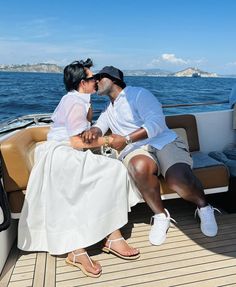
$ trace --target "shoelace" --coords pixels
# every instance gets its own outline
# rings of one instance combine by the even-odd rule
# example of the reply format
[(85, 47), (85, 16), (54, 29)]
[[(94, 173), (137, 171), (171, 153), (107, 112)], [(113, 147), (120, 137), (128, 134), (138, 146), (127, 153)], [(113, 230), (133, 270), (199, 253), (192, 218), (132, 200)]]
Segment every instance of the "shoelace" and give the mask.
[[(174, 223), (177, 224), (177, 221), (171, 217), (169, 217), (171, 223), (172, 222)], [(152, 216), (150, 220), (150, 224), (151, 226), (154, 221), (154, 216)], [(158, 220), (164, 220), (169, 219), (167, 217), (165, 218), (161, 218)]]
[[(216, 211), (221, 214), (223, 213), (217, 208), (210, 206), (212, 211)], [(200, 210), (198, 207), (195, 211), (194, 215), (195, 219), (197, 214), (198, 208)], [(205, 212), (204, 215), (206, 215)]]

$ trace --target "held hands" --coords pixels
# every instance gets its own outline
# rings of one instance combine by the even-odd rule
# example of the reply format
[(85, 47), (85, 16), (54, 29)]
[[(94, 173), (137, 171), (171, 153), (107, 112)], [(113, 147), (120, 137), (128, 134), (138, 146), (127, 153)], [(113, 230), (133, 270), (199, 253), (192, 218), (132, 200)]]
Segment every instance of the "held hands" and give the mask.
[(87, 144), (91, 144), (94, 140), (97, 140), (100, 135), (101, 137), (101, 133), (97, 130), (99, 129), (94, 128), (90, 128), (92, 129), (83, 132), (80, 136), (83, 142)]
[[(104, 145), (104, 138), (102, 141), (101, 134), (102, 135), (100, 130), (95, 127), (87, 131), (84, 131), (80, 136), (81, 139), (84, 144), (92, 144), (96, 142), (99, 143), (101, 140), (102, 142), (102, 145)], [(118, 150), (116, 151), (120, 151), (124, 149), (126, 145), (126, 141), (125, 137), (119, 135), (113, 134), (110, 135), (105, 137), (107, 140), (105, 138), (105, 145), (109, 146), (112, 148)], [(101, 142), (100, 144), (97, 145), (101, 145)]]

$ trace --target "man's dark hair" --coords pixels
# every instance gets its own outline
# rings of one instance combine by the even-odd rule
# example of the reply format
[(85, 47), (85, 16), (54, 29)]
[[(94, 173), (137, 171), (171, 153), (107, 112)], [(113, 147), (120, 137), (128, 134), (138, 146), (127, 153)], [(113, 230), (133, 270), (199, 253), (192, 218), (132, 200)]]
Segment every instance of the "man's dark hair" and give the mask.
[(68, 65), (64, 68), (64, 84), (67, 91), (76, 90), (78, 89), (79, 83), (82, 81), (80, 80), (86, 79), (87, 75), (85, 68), (89, 68), (88, 69), (93, 66), (93, 63), (91, 59), (89, 58), (85, 61), (81, 60), (79, 61), (75, 61)]

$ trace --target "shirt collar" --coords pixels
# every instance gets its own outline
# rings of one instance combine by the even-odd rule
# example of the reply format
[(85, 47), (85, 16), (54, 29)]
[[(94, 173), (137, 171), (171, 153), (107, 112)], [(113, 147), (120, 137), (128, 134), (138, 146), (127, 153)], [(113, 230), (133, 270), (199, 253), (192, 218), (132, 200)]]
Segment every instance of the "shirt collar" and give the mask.
[(126, 96), (126, 92), (127, 88), (126, 86), (119, 94), (114, 101), (114, 103), (119, 101), (120, 98)]
[(73, 91), (67, 92), (69, 93), (67, 94), (72, 96), (73, 95), (78, 97), (86, 103), (90, 103), (91, 98), (91, 94), (85, 93), (81, 93), (75, 90), (71, 90)]

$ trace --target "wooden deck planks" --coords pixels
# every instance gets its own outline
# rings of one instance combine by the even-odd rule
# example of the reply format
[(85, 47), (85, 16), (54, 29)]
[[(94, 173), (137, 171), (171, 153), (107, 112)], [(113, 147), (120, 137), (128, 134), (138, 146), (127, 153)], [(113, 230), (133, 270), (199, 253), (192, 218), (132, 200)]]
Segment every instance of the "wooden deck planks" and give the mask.
[(11, 250), (6, 263), (3, 270), (1, 275), (0, 278), (0, 285), (1, 287), (5, 287), (9, 285), (10, 280), (16, 263), (19, 255), (19, 251), (16, 246), (16, 243)]
[(47, 254), (46, 263), (46, 268), (45, 279), (44, 286), (47, 287), (55, 286), (56, 278), (56, 257), (52, 256), (49, 254)]
[(194, 209), (188, 205), (184, 205), (184, 209), (170, 204), (169, 208), (173, 217), (178, 220), (177, 226), (169, 230), (166, 242), (160, 246), (151, 246), (148, 241), (148, 233), (150, 229), (149, 221), (151, 214), (149, 210), (143, 205), (139, 205), (135, 212), (131, 213), (129, 222), (123, 229), (124, 236), (128, 238), (128, 242), (141, 250), (141, 258), (134, 261), (126, 261), (109, 254), (101, 253), (99, 244), (88, 249), (93, 256), (93, 259), (98, 260), (103, 267), (103, 273), (101, 277), (97, 278), (90, 278), (85, 276), (81, 271), (74, 267), (68, 266), (65, 262), (65, 256), (55, 257), (45, 253), (20, 253), (19, 258), (8, 276), (9, 285), (1, 285), (4, 281), (0, 281), (0, 286), (18, 287), (25, 286), (30, 286), (39, 287), (43, 286), (50, 287), (88, 286), (95, 287), (126, 287), (131, 286), (154, 287), (175, 287), (173, 286), (190, 287), (200, 286), (214, 287), (218, 286), (225, 287), (229, 287), (236, 286), (236, 214), (225, 214), (217, 216), (217, 220), (219, 224), (219, 233), (216, 237), (210, 238), (203, 236), (199, 229), (199, 225), (193, 217)]
[(47, 254), (44, 252), (38, 252), (37, 255), (35, 269), (33, 281), (33, 287), (43, 287), (44, 285), (45, 273), (47, 268), (46, 264), (46, 260)]

